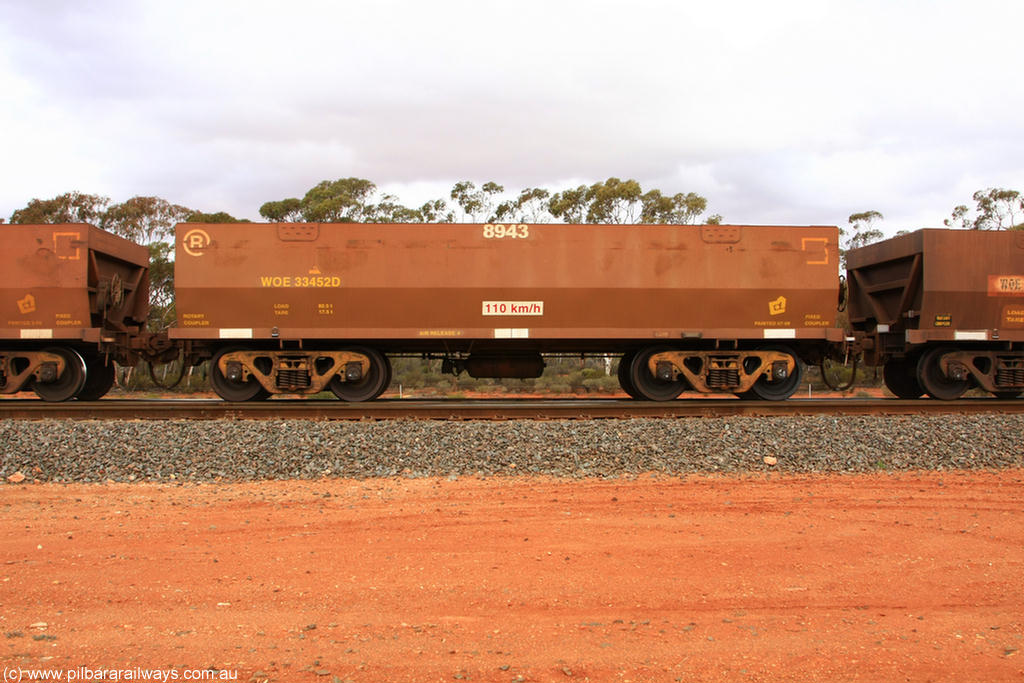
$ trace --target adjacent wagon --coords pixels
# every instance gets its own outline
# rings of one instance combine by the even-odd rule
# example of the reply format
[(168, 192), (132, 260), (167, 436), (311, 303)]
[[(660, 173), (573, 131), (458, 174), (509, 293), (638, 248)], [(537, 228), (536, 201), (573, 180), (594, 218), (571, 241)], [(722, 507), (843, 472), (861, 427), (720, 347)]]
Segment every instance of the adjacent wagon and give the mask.
[(97, 399), (110, 389), (114, 380), (113, 360), (128, 365), (138, 361), (133, 347), (139, 343), (148, 312), (148, 249), (84, 223), (53, 225), (0, 225), (4, 258), (0, 274), (0, 394), (30, 389), (46, 400), (59, 401), (74, 398)]
[(954, 400), (976, 385), (1000, 397), (1015, 397), (1024, 392), (1024, 231), (975, 231), (926, 229), (850, 251), (847, 256), (850, 325), (861, 342), (868, 364), (884, 367), (885, 384), (900, 398), (916, 398), (925, 393), (939, 399)]

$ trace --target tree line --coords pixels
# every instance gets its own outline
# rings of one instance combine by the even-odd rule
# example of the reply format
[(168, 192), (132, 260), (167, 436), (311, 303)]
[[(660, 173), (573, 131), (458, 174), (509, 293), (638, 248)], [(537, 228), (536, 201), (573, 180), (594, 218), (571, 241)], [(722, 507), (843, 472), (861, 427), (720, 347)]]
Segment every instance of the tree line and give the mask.
[[(405, 207), (394, 195), (379, 192), (375, 184), (365, 179), (347, 178), (322, 182), (310, 189), (302, 198), (294, 197), (263, 203), (258, 212), (267, 220), (277, 222), (307, 221), (312, 222), (414, 223), (461, 222), (550, 223), (608, 223), (693, 224), (701, 221), (709, 200), (693, 192), (667, 195), (656, 189), (644, 191), (637, 180), (622, 180), (612, 177), (607, 180), (554, 193), (544, 188), (525, 188), (512, 198), (503, 200), (505, 187), (493, 181), (478, 186), (470, 180), (454, 184), (448, 199), (431, 200), (418, 207)], [(722, 217), (716, 214), (702, 219), (706, 223), (721, 223)]]

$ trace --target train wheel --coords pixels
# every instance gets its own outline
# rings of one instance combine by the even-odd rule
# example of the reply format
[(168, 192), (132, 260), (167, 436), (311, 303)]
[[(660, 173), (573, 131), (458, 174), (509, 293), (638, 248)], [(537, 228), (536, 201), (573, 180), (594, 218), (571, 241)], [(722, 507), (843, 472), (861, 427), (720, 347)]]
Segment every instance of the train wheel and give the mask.
[(1008, 400), (1018, 398), (1022, 392), (1018, 391), (998, 391), (992, 393), (996, 398)]
[(771, 346), (758, 349), (764, 351), (773, 351), (789, 354), (794, 360), (794, 371), (784, 378), (778, 379), (761, 376), (752, 386), (748, 393), (750, 395), (741, 398), (756, 398), (761, 400), (778, 401), (785, 400), (792, 396), (800, 386), (803, 376), (803, 364), (790, 348), (783, 346)]
[(885, 364), (883, 370), (883, 378), (885, 385), (898, 399), (918, 399), (924, 392), (917, 375), (917, 365), (912, 359), (902, 358), (890, 358)]
[(65, 369), (62, 375), (51, 382), (33, 381), (32, 389), (43, 401), (58, 402), (66, 401), (78, 395), (85, 385), (87, 376), (86, 364), (81, 355), (72, 349), (62, 347), (46, 348), (46, 352), (62, 356), (65, 362)]
[(921, 357), (917, 369), (917, 378), (924, 391), (933, 398), (941, 400), (954, 400), (961, 397), (970, 387), (971, 383), (970, 379), (956, 380), (948, 377), (942, 372), (940, 361), (943, 355), (952, 351), (950, 347), (941, 347), (930, 350)]
[(210, 362), (210, 371), (209, 375), (210, 383), (215, 392), (224, 400), (232, 402), (240, 402), (264, 399), (270, 394), (252, 375), (245, 381), (228, 379), (219, 369), (219, 359), (227, 353), (243, 350), (242, 348), (227, 348), (216, 352)]
[(638, 395), (637, 397), (654, 401), (666, 401), (674, 399), (680, 395), (688, 384), (682, 381), (667, 381), (659, 379), (650, 372), (648, 362), (651, 356), (668, 349), (653, 347), (635, 353), (629, 365), (629, 380)]
[(84, 386), (77, 396), (79, 400), (90, 401), (97, 400), (108, 393), (115, 383), (115, 368), (113, 362), (105, 362), (102, 356), (90, 354), (86, 359), (86, 380)]
[(632, 382), (631, 377), (631, 365), (635, 354), (632, 352), (626, 352), (619, 361), (618, 370), (618, 379), (620, 386), (627, 395), (634, 399), (639, 399), (641, 396)]
[(353, 352), (362, 353), (370, 358), (370, 369), (358, 382), (342, 381), (337, 375), (329, 382), (329, 388), (341, 400), (351, 402), (359, 402), (371, 400), (378, 397), (386, 390), (391, 378), (391, 366), (387, 358), (375, 350), (367, 348), (352, 348)]

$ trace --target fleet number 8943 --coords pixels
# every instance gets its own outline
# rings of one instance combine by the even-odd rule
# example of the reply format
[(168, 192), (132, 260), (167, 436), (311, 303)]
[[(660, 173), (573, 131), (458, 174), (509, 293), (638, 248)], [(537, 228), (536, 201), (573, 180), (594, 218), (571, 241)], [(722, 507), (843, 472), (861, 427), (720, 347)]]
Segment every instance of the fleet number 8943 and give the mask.
[(529, 226), (524, 224), (513, 225), (495, 224), (485, 224), (483, 227), (483, 237), (487, 239), (498, 239), (502, 238), (521, 239), (525, 239), (529, 237)]

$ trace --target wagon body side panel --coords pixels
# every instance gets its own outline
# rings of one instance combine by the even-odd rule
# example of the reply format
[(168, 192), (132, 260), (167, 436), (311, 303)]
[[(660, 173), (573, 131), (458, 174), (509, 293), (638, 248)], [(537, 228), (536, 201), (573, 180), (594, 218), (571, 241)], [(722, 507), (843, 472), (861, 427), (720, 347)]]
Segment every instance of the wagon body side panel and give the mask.
[(824, 338), (835, 328), (837, 230), (829, 227), (536, 225), (503, 227), (499, 238), (491, 225), (240, 224), (177, 227), (176, 277), (179, 338), (218, 338), (242, 330), (261, 338), (383, 340), (393, 346), (405, 343), (446, 344), (502, 338), (529, 338), (540, 344), (590, 340), (681, 339), (689, 335), (763, 338), (766, 330), (793, 330), (799, 337)]

